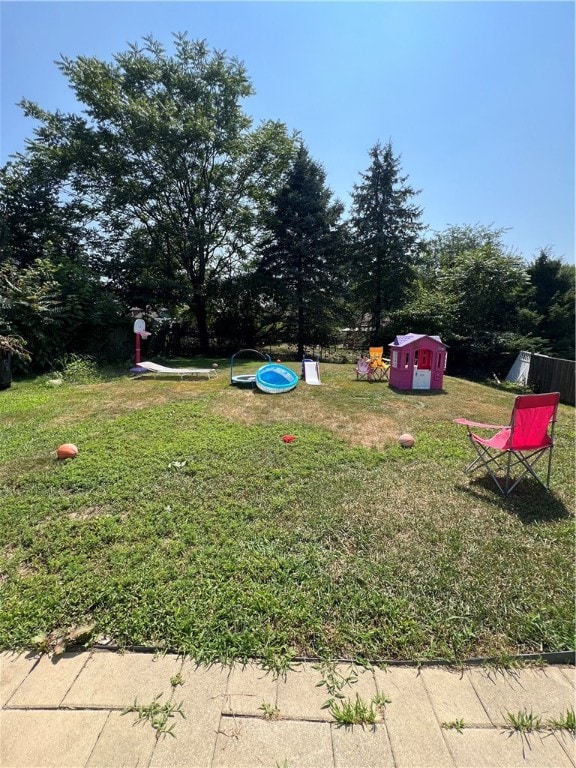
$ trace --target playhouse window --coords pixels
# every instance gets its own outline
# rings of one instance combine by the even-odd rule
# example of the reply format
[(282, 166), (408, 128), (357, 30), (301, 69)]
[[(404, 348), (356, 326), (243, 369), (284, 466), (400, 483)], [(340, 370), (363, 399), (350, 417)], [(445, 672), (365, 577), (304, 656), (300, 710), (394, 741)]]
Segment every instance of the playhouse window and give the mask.
[(404, 369), (409, 367), (410, 357), (409, 353), (407, 352), (405, 355)]
[(397, 351), (393, 351), (392, 354), (392, 367), (396, 368), (398, 363), (398, 355)]

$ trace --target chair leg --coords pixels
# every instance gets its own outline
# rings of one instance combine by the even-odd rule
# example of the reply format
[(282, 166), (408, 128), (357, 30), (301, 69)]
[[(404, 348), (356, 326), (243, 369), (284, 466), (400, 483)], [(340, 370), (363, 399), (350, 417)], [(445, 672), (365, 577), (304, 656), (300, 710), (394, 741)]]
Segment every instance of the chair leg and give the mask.
[(549, 489), (550, 485), (551, 470), (552, 464), (552, 452), (553, 448), (552, 445), (549, 449), (548, 465), (547, 470), (546, 488)]
[(501, 468), (499, 461), (503, 458), (499, 455), (492, 455), (484, 446), (477, 444), (469, 433), (469, 438), (473, 448), (478, 455), (465, 469), (465, 473), (469, 474), (477, 469), (485, 468), (500, 492), (506, 496), (506, 492), (496, 475), (492, 470), (491, 465), (495, 464), (500, 470)]
[(512, 452), (508, 450), (508, 455), (506, 465), (505, 489), (505, 495), (508, 495), (511, 491), (510, 485), (511, 475), (511, 462)]
[[(524, 471), (519, 476), (511, 487), (509, 492), (515, 488), (522, 478), (529, 474), (547, 490), (549, 491), (549, 485), (551, 466), (551, 448), (538, 449), (527, 455), (520, 452), (513, 452), (516, 461), (512, 466), (520, 465), (524, 467)], [(542, 457), (546, 451), (550, 452), (548, 464), (548, 469), (545, 483), (537, 474), (533, 468)]]
[[(488, 449), (477, 443), (469, 436), (472, 445), (478, 456), (465, 468), (465, 473), (469, 474), (477, 469), (485, 468), (500, 491), (504, 496), (508, 496), (528, 473), (545, 488), (549, 491), (549, 485), (551, 470), (552, 448), (539, 449), (527, 454), (517, 451), (509, 450), (504, 453), (492, 454)], [(548, 468), (545, 483), (535, 472), (534, 467), (547, 450), (549, 451)], [(504, 472), (505, 477), (500, 481), (494, 471), (493, 467)], [(523, 469), (517, 478), (513, 478), (513, 470), (520, 465)]]

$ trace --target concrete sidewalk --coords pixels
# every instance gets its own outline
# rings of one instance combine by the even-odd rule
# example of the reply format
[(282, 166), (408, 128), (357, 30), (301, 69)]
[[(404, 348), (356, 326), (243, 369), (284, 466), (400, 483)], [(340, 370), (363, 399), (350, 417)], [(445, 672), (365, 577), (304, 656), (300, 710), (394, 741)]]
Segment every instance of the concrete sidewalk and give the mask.
[[(57, 661), (25, 655), (0, 654), (0, 768), (75, 768), (166, 767), (255, 768), (262, 765), (271, 768), (424, 768), (497, 766), (501, 768), (524, 766), (559, 768), (576, 766), (574, 736), (567, 731), (544, 730), (521, 735), (506, 728), (505, 714), (525, 711), (541, 716), (543, 725), (550, 718), (560, 719), (575, 703), (575, 667), (555, 666), (501, 672), (473, 666), (456, 672), (443, 667), (416, 668), (399, 666), (366, 670), (343, 664), (323, 673), (310, 663), (296, 665), (293, 671), (277, 679), (255, 665), (201, 668), (180, 657), (95, 650), (62, 655)], [(376, 726), (339, 727), (323, 704), (347, 678), (340, 692), (354, 703), (357, 694), (368, 705), (379, 693), (389, 699)], [(148, 720), (137, 721), (137, 713), (120, 714), (127, 706), (151, 704), (160, 693), (159, 703), (181, 703), (185, 719), (175, 712), (168, 724), (174, 723), (174, 736), (159, 735)], [(453, 726), (460, 720), (461, 732)]]

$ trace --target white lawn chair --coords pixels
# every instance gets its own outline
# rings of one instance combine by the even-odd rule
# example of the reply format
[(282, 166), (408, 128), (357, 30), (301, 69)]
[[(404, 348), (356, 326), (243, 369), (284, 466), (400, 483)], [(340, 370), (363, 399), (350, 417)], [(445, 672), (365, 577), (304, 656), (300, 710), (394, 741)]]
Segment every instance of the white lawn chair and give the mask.
[(181, 379), (185, 376), (205, 376), (210, 379), (217, 376), (216, 370), (212, 368), (203, 369), (201, 368), (172, 368), (160, 365), (152, 362), (146, 361), (138, 364), (137, 368), (142, 370), (135, 373), (133, 378), (138, 378), (149, 373), (155, 376), (159, 375), (164, 376), (179, 376)]

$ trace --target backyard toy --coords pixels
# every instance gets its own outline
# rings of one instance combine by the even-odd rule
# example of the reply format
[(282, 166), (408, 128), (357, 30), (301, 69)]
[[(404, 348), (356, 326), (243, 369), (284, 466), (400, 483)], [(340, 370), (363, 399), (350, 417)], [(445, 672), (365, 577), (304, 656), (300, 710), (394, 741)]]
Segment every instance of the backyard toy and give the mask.
[(415, 439), (412, 435), (408, 433), (403, 433), (398, 439), (400, 446), (404, 448), (412, 448), (415, 443)]
[(209, 378), (217, 377), (217, 371), (213, 368), (172, 368), (160, 365), (152, 362), (146, 361), (131, 369), (134, 378), (138, 378), (146, 374), (166, 376), (178, 376), (182, 379), (185, 376), (205, 376)]
[(289, 368), (283, 365), (275, 363), (271, 363), (263, 366), (256, 372), (256, 386), (262, 391), (269, 394), (279, 394), (288, 392), (295, 388), (299, 379), (297, 374)]
[(288, 435), (283, 435), (282, 438), (281, 438), (284, 443), (290, 443), (295, 441), (296, 439), (297, 438), (293, 435), (286, 434)]
[(520, 351), (516, 359), (506, 377), (507, 381), (527, 386), (530, 369), (531, 360), (532, 356), (531, 352)]
[(147, 339), (151, 335), (150, 332), (146, 331), (145, 321), (140, 316), (134, 321), (135, 347), (135, 365), (138, 366), (141, 361), (141, 339)]
[(384, 347), (369, 347), (369, 361), (373, 379), (378, 380), (388, 380), (388, 376), (390, 365), (388, 362), (383, 359)]
[(446, 364), (447, 351), (439, 336), (431, 336), (411, 333), (404, 335), (400, 335), (389, 345), (391, 361), (389, 375), (390, 386), (399, 390), (441, 390), (443, 385), (443, 377)]
[(320, 385), (319, 363), (311, 360), (305, 359), (303, 362), (303, 377), (306, 383), (310, 385)]
[(357, 380), (365, 379), (369, 381), (373, 381), (373, 373), (370, 361), (362, 356), (358, 359), (355, 370)]
[(71, 458), (75, 458), (78, 454), (78, 449), (75, 445), (70, 443), (66, 443), (59, 446), (57, 450), (57, 457), (61, 460), (65, 460)]
[(248, 374), (240, 374), (234, 375), (234, 364), (235, 358), (244, 353), (252, 353), (259, 356), (261, 359), (266, 360), (270, 363), (271, 359), (269, 355), (253, 349), (243, 349), (231, 356), (230, 367), (230, 384), (241, 387), (247, 387), (256, 388), (256, 373)]
[[(474, 422), (459, 418), (454, 421), (467, 427), (468, 436), (477, 456), (464, 470), (468, 474), (477, 469), (486, 469), (502, 494), (507, 497), (525, 475), (529, 474), (548, 490), (550, 481), (555, 425), (560, 394), (559, 392), (541, 394), (516, 396), (509, 425), (501, 426)], [(537, 473), (534, 468), (537, 462), (548, 453), (547, 473), (545, 482)], [(489, 439), (483, 438), (472, 432), (471, 428), (499, 430)], [(514, 480), (513, 473), (517, 468), (518, 472)]]

